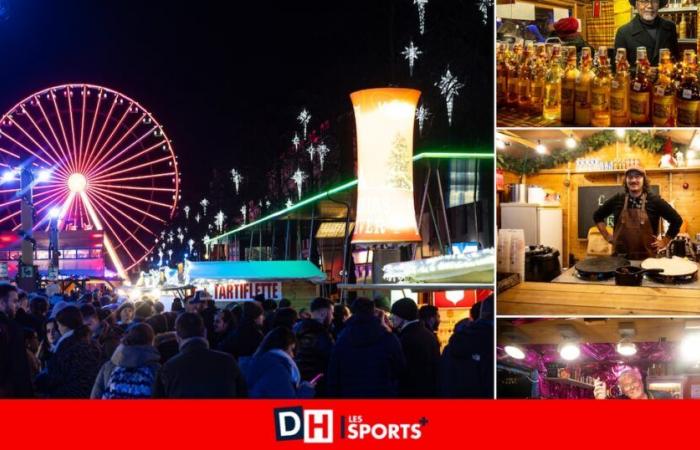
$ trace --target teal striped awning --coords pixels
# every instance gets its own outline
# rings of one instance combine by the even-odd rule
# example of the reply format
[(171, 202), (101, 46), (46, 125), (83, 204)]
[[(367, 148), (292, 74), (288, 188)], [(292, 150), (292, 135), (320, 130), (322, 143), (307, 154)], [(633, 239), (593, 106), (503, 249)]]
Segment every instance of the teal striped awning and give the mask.
[(185, 277), (190, 283), (196, 280), (224, 280), (228, 279), (262, 281), (306, 280), (312, 282), (323, 282), (326, 278), (326, 274), (309, 261), (304, 260), (284, 261), (187, 261), (185, 263)]

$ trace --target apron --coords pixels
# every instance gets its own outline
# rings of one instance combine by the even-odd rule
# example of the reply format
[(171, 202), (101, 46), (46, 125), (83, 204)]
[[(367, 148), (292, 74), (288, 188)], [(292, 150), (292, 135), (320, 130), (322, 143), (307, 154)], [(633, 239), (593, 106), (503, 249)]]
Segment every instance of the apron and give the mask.
[(640, 209), (632, 208), (628, 208), (629, 195), (625, 196), (624, 206), (620, 215), (613, 234), (613, 244), (616, 255), (625, 257), (630, 260), (643, 260), (656, 255), (656, 251), (651, 245), (655, 240), (655, 236), (650, 223), (648, 215), (646, 211), (646, 194), (642, 194)]

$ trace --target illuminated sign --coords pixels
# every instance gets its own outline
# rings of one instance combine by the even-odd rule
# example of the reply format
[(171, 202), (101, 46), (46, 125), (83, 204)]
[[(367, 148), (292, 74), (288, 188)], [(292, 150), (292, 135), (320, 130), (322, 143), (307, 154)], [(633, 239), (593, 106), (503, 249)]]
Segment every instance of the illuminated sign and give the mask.
[(213, 292), (213, 296), (214, 300), (225, 301), (239, 301), (252, 299), (255, 295), (262, 294), (267, 299), (282, 300), (282, 287), (281, 282), (226, 282), (224, 283), (214, 283), (210, 292)]
[(413, 133), (415, 110), (421, 92), (414, 89), (382, 88), (358, 91), (351, 94), (355, 117), (357, 133), (358, 163), (358, 190), (356, 223), (352, 243), (412, 242), (420, 241), (415, 215), (413, 189)]

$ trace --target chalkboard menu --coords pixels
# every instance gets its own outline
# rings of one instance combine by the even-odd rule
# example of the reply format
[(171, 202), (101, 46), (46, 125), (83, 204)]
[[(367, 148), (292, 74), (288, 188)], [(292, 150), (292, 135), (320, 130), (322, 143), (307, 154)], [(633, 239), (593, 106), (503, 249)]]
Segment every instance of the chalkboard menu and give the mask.
[[(587, 239), (588, 231), (591, 227), (595, 226), (593, 219), (594, 212), (608, 199), (616, 194), (624, 192), (623, 188), (620, 184), (611, 186), (580, 186), (578, 189), (578, 239)], [(649, 190), (658, 195), (660, 190), (658, 185), (652, 185)], [(607, 218), (608, 226), (613, 227), (613, 217), (612, 215)]]

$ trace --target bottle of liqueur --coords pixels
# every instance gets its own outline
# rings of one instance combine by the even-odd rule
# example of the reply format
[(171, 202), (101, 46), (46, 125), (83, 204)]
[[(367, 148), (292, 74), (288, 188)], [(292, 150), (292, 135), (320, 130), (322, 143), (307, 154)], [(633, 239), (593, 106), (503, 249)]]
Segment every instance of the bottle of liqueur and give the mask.
[(532, 73), (530, 112), (538, 117), (541, 117), (543, 113), (543, 107), (545, 84), (545, 78), (547, 70), (547, 57), (545, 43), (537, 43), (535, 49), (535, 56), (533, 60)]
[(508, 72), (507, 59), (507, 44), (499, 41), (497, 49), (497, 79), (496, 88), (497, 106), (500, 107), (506, 105), (507, 95), (507, 76)]
[(575, 106), (574, 102), (575, 92), (575, 83), (579, 73), (577, 66), (577, 61), (576, 46), (567, 46), (567, 63), (563, 74), (561, 86), (561, 120), (565, 123), (573, 123), (575, 118)]
[(617, 127), (624, 127), (629, 126), (630, 121), (628, 104), (630, 84), (629, 65), (625, 48), (618, 48), (615, 61), (616, 65), (615, 75), (611, 81), (611, 125)]
[(654, 126), (663, 127), (667, 126), (671, 127), (675, 126), (676, 119), (675, 96), (675, 87), (673, 81), (674, 69), (674, 65), (671, 59), (671, 54), (669, 49), (660, 49), (660, 60), (658, 68), (656, 81), (653, 88), (652, 105), (652, 121)]
[(591, 125), (595, 127), (609, 127), (611, 124), (611, 112), (610, 108), (611, 100), (611, 73), (610, 64), (607, 52), (607, 47), (601, 46), (598, 50), (596, 57), (598, 70), (592, 81), (591, 88)]
[(521, 63), (518, 72), (518, 107), (520, 111), (529, 112), (532, 104), (532, 84), (534, 72), (534, 43), (531, 41), (526, 41)]
[(523, 39), (517, 39), (514, 43), (512, 52), (510, 56), (507, 60), (507, 95), (506, 104), (511, 107), (514, 107), (518, 105), (518, 72), (523, 54)]
[(581, 70), (576, 79), (575, 86), (574, 108), (575, 110), (575, 125), (580, 126), (589, 126), (591, 123), (591, 90), (594, 74), (592, 70), (592, 64), (591, 49), (587, 47), (582, 48), (581, 63)]
[(543, 116), (545, 120), (561, 121), (561, 87), (563, 71), (561, 64), (561, 48), (560, 44), (554, 44), (548, 68), (545, 79), (545, 89), (543, 109)]
[(684, 50), (683, 59), (684, 73), (676, 94), (677, 106), (677, 126), (682, 127), (695, 127), (698, 123), (698, 113), (700, 105), (700, 84), (697, 77), (696, 70), (696, 56), (694, 50)]
[(637, 47), (637, 59), (635, 77), (631, 80), (630, 87), (629, 104), (631, 124), (634, 126), (647, 125), (651, 122), (651, 116), (650, 112), (651, 100), (652, 83), (649, 76), (650, 69), (650, 65), (645, 47)]

